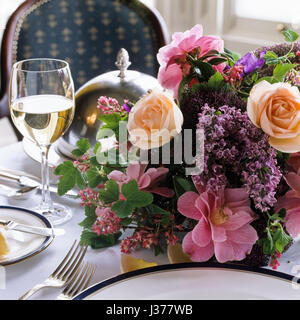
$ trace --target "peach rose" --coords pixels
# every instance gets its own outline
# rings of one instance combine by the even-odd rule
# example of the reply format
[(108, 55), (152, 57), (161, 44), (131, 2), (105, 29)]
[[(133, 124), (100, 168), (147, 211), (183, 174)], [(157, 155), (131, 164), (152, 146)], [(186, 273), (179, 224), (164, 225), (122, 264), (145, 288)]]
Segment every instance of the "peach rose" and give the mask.
[(261, 81), (252, 88), (248, 99), (247, 110), (250, 120), (258, 127), (262, 129), (265, 133), (269, 135), (269, 142), (271, 146), (280, 151), (288, 153), (294, 153), (300, 151), (300, 94), (298, 88), (287, 83), (279, 83), (271, 84), (266, 81)]
[(130, 142), (135, 146), (141, 149), (146, 150), (159, 147), (170, 141), (174, 136), (181, 132), (183, 121), (183, 116), (181, 111), (175, 103), (173, 98), (166, 93), (158, 90), (153, 90), (138, 101), (130, 111), (127, 128), (128, 128)]

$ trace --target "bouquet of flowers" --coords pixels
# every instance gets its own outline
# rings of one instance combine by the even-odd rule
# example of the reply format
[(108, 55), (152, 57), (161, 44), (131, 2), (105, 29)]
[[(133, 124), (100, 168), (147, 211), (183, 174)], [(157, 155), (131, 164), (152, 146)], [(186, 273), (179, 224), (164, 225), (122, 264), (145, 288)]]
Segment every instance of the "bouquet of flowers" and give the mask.
[[(138, 247), (152, 248), (156, 254), (163, 252), (166, 244), (172, 246), (179, 242), (184, 252), (194, 261), (206, 261), (214, 259), (221, 263), (237, 261), (252, 266), (272, 265), (274, 269), (279, 265), (278, 258), (289, 247), (300, 232), (300, 81), (300, 44), (296, 42), (299, 34), (290, 30), (284, 31), (285, 43), (259, 49), (241, 56), (225, 48), (222, 40), (214, 36), (204, 36), (201, 24), (183, 33), (174, 33), (172, 43), (160, 49), (158, 56), (160, 67), (158, 79), (164, 90), (154, 89), (135, 103), (125, 101), (122, 106), (113, 98), (99, 97), (98, 108), (102, 111), (100, 119), (103, 123), (97, 135), (98, 142), (92, 150), (89, 141), (81, 138), (72, 154), (78, 158), (76, 162), (66, 161), (57, 167), (55, 173), (60, 176), (58, 188), (60, 196), (76, 185), (80, 188), (79, 195), (86, 217), (80, 224), (83, 228), (81, 243), (97, 248), (113, 245), (120, 240), (121, 252), (127, 254)], [(113, 136), (114, 142), (108, 149), (100, 141)]]

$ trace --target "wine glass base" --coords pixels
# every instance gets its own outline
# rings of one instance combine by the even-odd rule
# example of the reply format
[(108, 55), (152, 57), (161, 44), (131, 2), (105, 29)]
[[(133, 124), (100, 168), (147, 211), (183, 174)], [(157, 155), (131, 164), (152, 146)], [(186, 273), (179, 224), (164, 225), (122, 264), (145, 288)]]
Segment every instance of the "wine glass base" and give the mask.
[(63, 224), (64, 223), (72, 218), (72, 213), (70, 209), (62, 205), (55, 203), (53, 203), (51, 208), (46, 208), (40, 207), (40, 206), (33, 209), (35, 211), (45, 216), (54, 226)]

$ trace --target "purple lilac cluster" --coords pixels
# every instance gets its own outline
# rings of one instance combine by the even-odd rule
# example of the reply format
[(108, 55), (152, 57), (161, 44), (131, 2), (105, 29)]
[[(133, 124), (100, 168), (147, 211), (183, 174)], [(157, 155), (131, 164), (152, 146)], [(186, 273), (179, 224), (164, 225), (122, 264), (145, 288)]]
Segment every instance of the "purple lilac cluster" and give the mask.
[(251, 123), (246, 113), (234, 107), (225, 106), (221, 107), (217, 110), (211, 107), (206, 104), (198, 115), (199, 119), (198, 128), (204, 129), (205, 137), (205, 143), (204, 170), (202, 174), (195, 177), (195, 182), (200, 184), (205, 187), (207, 191), (215, 192), (226, 187), (244, 187), (253, 201), (256, 209), (264, 212), (273, 207), (276, 202), (276, 191), (281, 179), (281, 173), (277, 164), (276, 151), (269, 145), (267, 135)]

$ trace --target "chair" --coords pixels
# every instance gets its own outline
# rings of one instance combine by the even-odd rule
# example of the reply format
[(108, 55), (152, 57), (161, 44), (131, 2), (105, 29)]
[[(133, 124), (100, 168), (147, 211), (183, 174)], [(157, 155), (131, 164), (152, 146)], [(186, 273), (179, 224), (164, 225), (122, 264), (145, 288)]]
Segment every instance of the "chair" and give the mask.
[(17, 61), (30, 58), (47, 57), (67, 60), (70, 64), (76, 89), (92, 78), (102, 73), (116, 69), (114, 64), (117, 53), (121, 47), (127, 48), (134, 69), (146, 73), (156, 76), (159, 67), (156, 58), (157, 50), (168, 42), (168, 33), (164, 21), (156, 10), (150, 8), (138, 0), (27, 0), (15, 11), (8, 22), (3, 39), (1, 53), (1, 81), (0, 104), (0, 117), (8, 114), (8, 91), (10, 74), (13, 63)]

